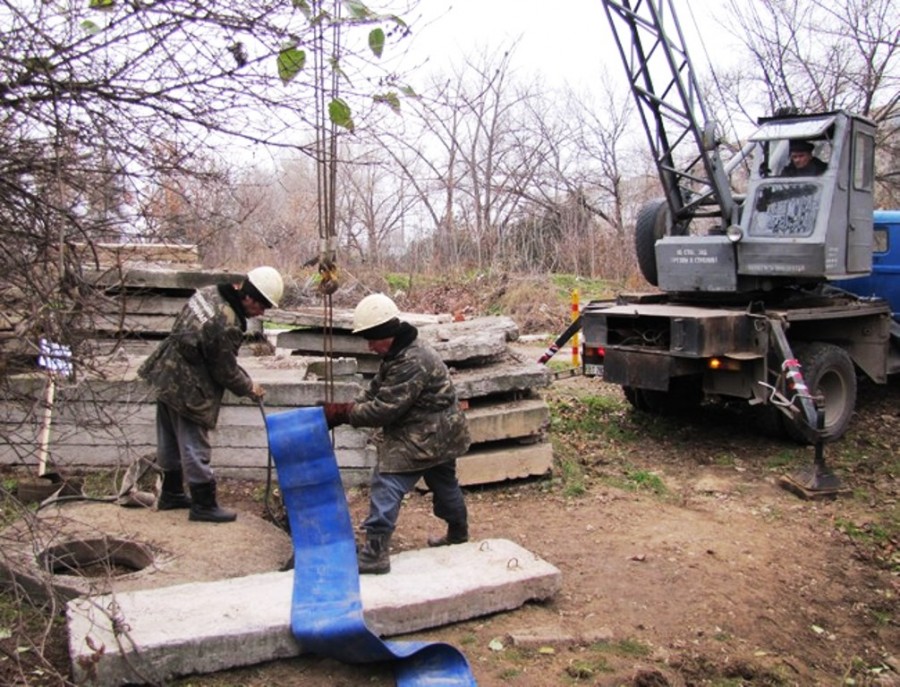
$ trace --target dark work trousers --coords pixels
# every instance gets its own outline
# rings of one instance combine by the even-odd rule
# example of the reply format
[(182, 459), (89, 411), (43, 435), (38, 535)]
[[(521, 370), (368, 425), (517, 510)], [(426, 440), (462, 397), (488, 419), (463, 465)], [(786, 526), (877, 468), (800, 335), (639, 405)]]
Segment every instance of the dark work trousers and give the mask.
[(180, 415), (165, 403), (157, 402), (157, 462), (160, 468), (166, 471), (182, 469), (189, 486), (214, 481), (214, 474), (210, 466), (211, 448), (208, 429)]
[(403, 498), (423, 478), (433, 497), (433, 514), (449, 523), (467, 523), (467, 510), (464, 497), (456, 476), (456, 459), (421, 471), (397, 473), (382, 473), (376, 468), (370, 484), (370, 511), (362, 526), (368, 533), (376, 535), (391, 534), (395, 528)]

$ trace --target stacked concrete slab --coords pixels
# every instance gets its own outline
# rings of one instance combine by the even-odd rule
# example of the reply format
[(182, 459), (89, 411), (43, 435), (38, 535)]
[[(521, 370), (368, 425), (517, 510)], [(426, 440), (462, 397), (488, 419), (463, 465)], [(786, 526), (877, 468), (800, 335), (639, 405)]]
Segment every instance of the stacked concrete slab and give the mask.
[[(103, 365), (89, 372), (76, 369), (73, 380), (57, 380), (50, 434), (50, 461), (60, 468), (123, 467), (155, 451), (155, 407), (150, 389), (135, 374), (144, 357), (168, 334), (176, 316), (195, 288), (240, 277), (239, 273), (154, 264), (120, 263), (90, 275), (100, 294), (110, 302), (109, 316), (95, 318), (96, 351), (113, 353), (101, 358)], [(454, 323), (449, 315), (403, 313), (450, 365), (460, 398), (467, 404), (474, 446), (459, 464), (460, 479), (467, 486), (548, 473), (553, 452), (543, 433), (550, 413), (536, 392), (551, 380), (544, 366), (515, 359), (507, 345), (519, 335), (515, 323), (505, 317), (488, 317)], [(221, 476), (264, 477), (269, 461), (262, 415), (323, 402), (327, 394), (335, 401), (352, 401), (377, 365), (362, 341), (350, 334), (351, 310), (336, 310), (326, 335), (322, 308), (269, 311), (266, 318), (279, 324), (283, 331), (272, 338), (276, 352), (269, 346), (246, 345), (242, 350), (242, 364), (267, 390), (264, 407), (227, 394), (218, 429), (213, 434), (215, 468)], [(47, 382), (46, 374), (38, 371), (11, 378), (0, 411), (0, 431), (11, 440), (0, 448), (0, 463), (36, 465), (41, 426), (46, 416), (42, 404)], [(341, 426), (335, 433), (335, 452), (347, 484), (366, 481), (375, 460), (369, 432)], [(325, 389), (323, 356), (326, 349), (332, 354), (333, 389)]]

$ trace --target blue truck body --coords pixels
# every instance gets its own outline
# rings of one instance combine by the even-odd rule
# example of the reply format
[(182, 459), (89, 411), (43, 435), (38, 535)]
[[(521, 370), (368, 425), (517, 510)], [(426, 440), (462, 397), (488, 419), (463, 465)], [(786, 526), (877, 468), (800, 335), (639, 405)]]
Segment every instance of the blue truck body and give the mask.
[(876, 211), (874, 215), (874, 246), (872, 258), (872, 270), (870, 275), (831, 282), (836, 286), (863, 297), (881, 297), (889, 302), (894, 320), (900, 323), (900, 210)]

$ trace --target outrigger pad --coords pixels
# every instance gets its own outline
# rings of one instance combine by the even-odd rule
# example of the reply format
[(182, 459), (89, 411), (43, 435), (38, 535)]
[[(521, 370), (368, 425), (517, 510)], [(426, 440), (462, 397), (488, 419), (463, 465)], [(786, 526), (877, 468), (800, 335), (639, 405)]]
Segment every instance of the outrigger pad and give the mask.
[(350, 663), (394, 661), (397, 687), (474, 687), (476, 683), (465, 656), (453, 646), (441, 643), (383, 641), (366, 626), (362, 610), (354, 535), (346, 500), (322, 407), (308, 407), (270, 415), (266, 419), (270, 451), (274, 459), (285, 506), (290, 522), (294, 551), (294, 582), (292, 594), (291, 629), (303, 652), (314, 653)]
[(792, 475), (783, 475), (779, 480), (779, 485), (804, 499), (811, 500), (817, 499), (832, 498), (851, 491), (847, 488), (843, 487), (838, 477), (829, 471), (823, 469), (815, 462), (812, 466), (799, 470)]

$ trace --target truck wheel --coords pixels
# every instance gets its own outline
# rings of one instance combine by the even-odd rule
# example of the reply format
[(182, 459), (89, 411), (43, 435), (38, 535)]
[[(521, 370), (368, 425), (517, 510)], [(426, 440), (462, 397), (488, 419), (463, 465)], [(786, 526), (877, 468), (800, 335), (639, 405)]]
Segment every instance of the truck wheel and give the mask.
[(626, 399), (636, 410), (647, 412), (649, 409), (644, 400), (643, 395), (641, 390), (637, 388), (629, 386), (623, 386), (622, 389)]
[(670, 215), (667, 202), (663, 199), (655, 199), (644, 204), (640, 209), (637, 216), (635, 228), (635, 246), (636, 258), (641, 272), (645, 279), (653, 286), (658, 286), (658, 276), (655, 252), (655, 242), (665, 236), (670, 222)]
[[(832, 344), (817, 342), (797, 346), (794, 352), (802, 367), (801, 370), (810, 393), (814, 396), (821, 394), (824, 400), (824, 422), (823, 441), (833, 441), (838, 439), (846, 432), (855, 408), (857, 392), (857, 380), (855, 368), (849, 355), (844, 349)], [(808, 443), (795, 423), (803, 421), (799, 419), (794, 421), (783, 415), (785, 431), (793, 439), (802, 443)]]
[(636, 410), (662, 415), (672, 415), (684, 412), (688, 412), (699, 406), (703, 399), (703, 393), (700, 380), (694, 377), (679, 377), (670, 379), (670, 390), (663, 391), (631, 387), (623, 387), (626, 398)]

